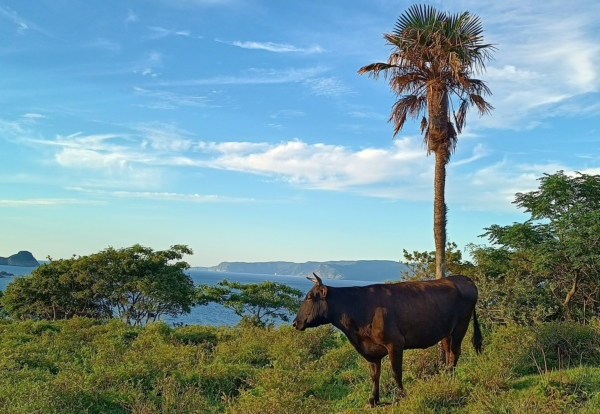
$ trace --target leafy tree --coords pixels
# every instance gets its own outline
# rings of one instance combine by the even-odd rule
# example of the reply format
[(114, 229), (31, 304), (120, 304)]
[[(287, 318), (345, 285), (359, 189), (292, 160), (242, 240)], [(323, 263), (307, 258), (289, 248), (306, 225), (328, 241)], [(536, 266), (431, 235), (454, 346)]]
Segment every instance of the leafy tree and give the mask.
[(138, 245), (117, 250), (111, 247), (93, 255), (51, 261), (34, 270), (30, 276), (19, 278), (8, 284), (2, 303), (6, 311), (11, 317), (21, 319), (27, 318), (56, 320), (83, 316), (95, 318), (108, 318), (117, 317), (130, 324), (139, 325), (158, 320), (163, 315), (175, 316), (182, 313), (189, 313), (194, 299), (194, 288), (192, 279), (183, 272), (190, 266), (182, 260), (184, 254), (193, 254), (187, 246), (177, 245), (165, 251), (158, 251)]
[(54, 260), (35, 269), (30, 276), (16, 278), (8, 284), (5, 293), (2, 298), (3, 309), (12, 317), (18, 319), (47, 319), (52, 320), (72, 318), (78, 316), (98, 318), (106, 315), (110, 310), (102, 299), (103, 295), (97, 288), (98, 279), (89, 273), (82, 270), (80, 266), (82, 259), (73, 257), (69, 259)]
[[(410, 254), (407, 250), (403, 249), (404, 263), (409, 270), (404, 272), (402, 276), (402, 280), (417, 281), (435, 279), (436, 269), (435, 251), (427, 252), (422, 252), (414, 251)], [(461, 251), (454, 242), (449, 242), (446, 246), (445, 253), (446, 257), (445, 259), (447, 274), (453, 275), (466, 274), (473, 265), (469, 261), (463, 260)]]
[(238, 316), (242, 317), (242, 322), (248, 322), (253, 325), (263, 327), (274, 322), (274, 320), (279, 319), (285, 322), (289, 322), (289, 314), (297, 312), (303, 292), (285, 284), (268, 281), (256, 284), (244, 284), (237, 282), (231, 282), (225, 279), (214, 285), (202, 285), (197, 288), (197, 304), (206, 305), (212, 302), (220, 304), (234, 311)]
[(598, 312), (600, 273), (600, 175), (590, 175), (578, 173), (573, 176), (567, 176), (562, 170), (554, 174), (541, 176), (539, 190), (526, 193), (517, 193), (514, 203), (531, 215), (530, 219), (522, 223), (516, 223), (507, 226), (493, 225), (486, 229), (485, 235), (496, 246), (513, 254), (518, 253), (529, 267), (532, 281), (538, 286), (548, 290), (554, 298), (555, 304), (561, 308), (562, 316), (568, 319), (580, 318), (585, 320)]
[[(394, 136), (402, 129), (407, 117), (416, 118), (422, 117), (420, 125), (428, 155), (435, 152), (434, 203), (434, 233), (436, 252), (436, 278), (444, 277), (446, 269), (445, 258), (447, 209), (445, 199), (446, 165), (455, 149), (458, 135), (465, 125), (468, 108), (474, 105), (482, 116), (494, 109), (483, 97), (492, 94), (484, 82), (471, 76), (485, 68), (485, 62), (490, 59), (493, 46), (483, 43), (481, 22), (478, 17), (467, 12), (452, 14), (441, 12), (430, 6), (413, 5), (398, 18), (393, 33), (384, 33), (384, 38), (393, 49), (386, 63), (374, 63), (360, 68), (358, 74), (368, 73), (376, 79), (383, 73), (384, 78), (389, 79), (389, 86), (398, 99), (393, 106), (389, 120), (394, 122)], [(455, 102), (458, 107), (457, 111), (453, 110)], [(453, 112), (454, 124), (450, 121)]]
[(556, 320), (560, 314), (560, 308), (555, 302), (545, 283), (545, 278), (533, 270), (532, 261), (527, 252), (515, 251), (502, 247), (499, 248), (472, 244), (467, 247), (473, 259), (474, 266), (467, 270), (465, 274), (473, 279), (478, 287), (479, 295), (477, 311), (481, 321), (487, 325), (515, 323), (522, 325), (530, 325), (535, 323)]
[(93, 269), (101, 274), (102, 291), (106, 292), (106, 300), (109, 307), (115, 311), (116, 316), (127, 323), (139, 326), (151, 321), (157, 321), (162, 315), (176, 316), (183, 313), (189, 313), (194, 300), (194, 285), (190, 277), (183, 272), (190, 267), (187, 263), (181, 260), (185, 254), (193, 254), (192, 250), (183, 245), (174, 245), (169, 250), (157, 251), (137, 244), (131, 247), (120, 249), (109, 248), (86, 258), (88, 269)]

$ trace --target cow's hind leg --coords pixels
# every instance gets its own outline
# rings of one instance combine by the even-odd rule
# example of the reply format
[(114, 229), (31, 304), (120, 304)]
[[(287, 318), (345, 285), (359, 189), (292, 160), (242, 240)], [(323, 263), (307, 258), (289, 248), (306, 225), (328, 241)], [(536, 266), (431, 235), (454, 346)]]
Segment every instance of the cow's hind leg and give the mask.
[[(452, 360), (451, 351), (451, 344), (452, 340), (450, 335), (447, 337), (442, 339), (438, 345), (438, 351), (440, 354), (441, 363), (444, 364), (441, 366), (449, 366)], [(444, 368), (439, 368), (442, 369)]]
[(396, 402), (400, 402), (398, 401), (405, 396), (402, 380), (402, 365), (404, 345), (404, 338), (402, 337), (392, 344), (388, 345), (388, 354), (390, 361), (393, 375), (398, 387), (397, 396)]
[(466, 324), (462, 324), (457, 326), (449, 337), (449, 351), (447, 359), (447, 367), (453, 371), (457, 364), (461, 353), (461, 345), (464, 338), (468, 329), (468, 325), (469, 321), (467, 321)]
[(381, 359), (374, 361), (369, 363), (370, 375), (373, 383), (372, 387), (372, 391), (371, 395), (369, 399), (369, 407), (374, 408), (379, 402), (380, 375), (381, 371)]

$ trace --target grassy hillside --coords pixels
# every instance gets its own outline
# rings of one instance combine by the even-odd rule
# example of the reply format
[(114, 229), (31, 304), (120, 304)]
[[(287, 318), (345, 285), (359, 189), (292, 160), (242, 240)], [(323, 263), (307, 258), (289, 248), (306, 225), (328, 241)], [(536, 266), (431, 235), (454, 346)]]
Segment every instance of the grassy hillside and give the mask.
[(169, 327), (161, 322), (144, 328), (132, 328), (115, 321), (105, 324), (84, 318), (58, 322), (13, 322), (0, 319), (0, 412), (5, 413), (389, 413), (541, 413), (567, 412), (600, 413), (600, 325), (586, 326), (562, 324), (541, 325), (535, 328), (503, 327), (485, 336), (485, 351), (478, 357), (467, 343), (455, 374), (435, 373), (435, 349), (407, 351), (405, 355), (405, 384), (407, 395), (398, 408), (391, 405), (395, 387), (386, 358), (382, 378), (382, 401), (388, 405), (372, 410), (365, 408), (371, 385), (366, 364), (339, 333), (327, 326), (299, 333), (286, 326), (269, 330), (250, 328), (218, 328), (206, 326)]

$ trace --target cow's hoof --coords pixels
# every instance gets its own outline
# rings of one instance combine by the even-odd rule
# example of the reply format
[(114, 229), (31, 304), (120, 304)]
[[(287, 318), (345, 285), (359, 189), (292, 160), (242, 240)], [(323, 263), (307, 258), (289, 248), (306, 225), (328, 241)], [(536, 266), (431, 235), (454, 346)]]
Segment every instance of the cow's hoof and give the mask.
[(396, 398), (394, 404), (395, 406), (399, 405), (401, 400), (406, 397), (406, 394), (404, 390), (399, 390), (397, 393)]
[(378, 405), (379, 401), (372, 397), (368, 399), (368, 407), (370, 408), (374, 408)]

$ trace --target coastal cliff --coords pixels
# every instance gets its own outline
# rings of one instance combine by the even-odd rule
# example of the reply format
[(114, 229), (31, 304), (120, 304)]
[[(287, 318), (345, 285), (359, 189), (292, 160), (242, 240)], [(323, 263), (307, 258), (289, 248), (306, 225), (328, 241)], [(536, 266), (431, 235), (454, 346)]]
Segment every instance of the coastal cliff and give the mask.
[(38, 267), (39, 263), (29, 251), (19, 251), (19, 252), (8, 257), (0, 257), (0, 265), (16, 266), (29, 267)]

